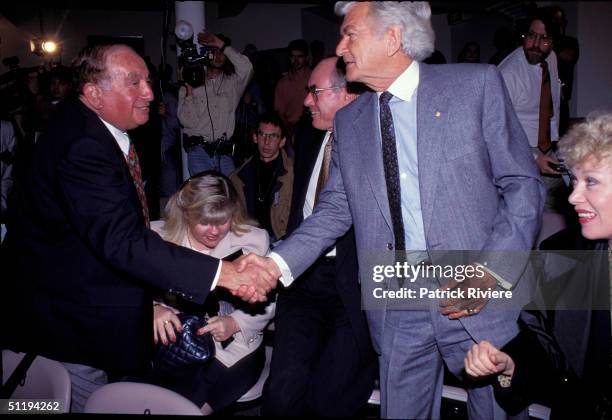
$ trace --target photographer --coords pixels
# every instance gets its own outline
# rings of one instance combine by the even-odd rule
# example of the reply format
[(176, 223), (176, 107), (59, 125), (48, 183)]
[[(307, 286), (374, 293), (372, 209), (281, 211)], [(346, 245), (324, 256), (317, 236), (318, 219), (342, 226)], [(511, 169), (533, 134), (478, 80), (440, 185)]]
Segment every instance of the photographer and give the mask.
[(179, 91), (178, 110), (178, 118), (184, 128), (183, 144), (188, 154), (188, 167), (191, 175), (209, 169), (216, 169), (227, 175), (233, 171), (234, 165), (231, 154), (233, 149), (230, 139), (234, 133), (236, 107), (252, 75), (253, 66), (247, 57), (229, 46), (230, 41), (221, 35), (217, 36), (208, 32), (198, 33), (198, 44), (213, 48), (210, 59), (205, 63), (205, 67), (188, 65), (183, 68), (182, 75), (186, 83)]

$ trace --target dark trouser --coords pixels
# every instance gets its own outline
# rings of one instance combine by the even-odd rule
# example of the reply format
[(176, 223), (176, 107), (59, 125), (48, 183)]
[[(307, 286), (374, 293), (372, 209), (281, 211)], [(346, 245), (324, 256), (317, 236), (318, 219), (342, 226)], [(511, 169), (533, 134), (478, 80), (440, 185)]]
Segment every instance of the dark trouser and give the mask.
[(207, 402), (215, 412), (224, 409), (236, 401), (244, 394), (257, 382), (265, 364), (265, 348), (263, 342), (258, 349), (244, 357), (229, 368), (214, 358), (208, 363), (198, 368), (181, 370), (170, 375), (161, 375), (155, 372), (148, 378), (143, 378), (144, 381), (168, 388), (182, 395), (201, 408)]
[(334, 263), (319, 260), (316, 267), (298, 280), (298, 284), (280, 293), (277, 303), (275, 323), (275, 334), (270, 375), (264, 388), (262, 412), (263, 416), (299, 416), (303, 415), (344, 417), (352, 416), (365, 405), (371, 393), (377, 366), (374, 361), (363, 363), (349, 319), (336, 288)]

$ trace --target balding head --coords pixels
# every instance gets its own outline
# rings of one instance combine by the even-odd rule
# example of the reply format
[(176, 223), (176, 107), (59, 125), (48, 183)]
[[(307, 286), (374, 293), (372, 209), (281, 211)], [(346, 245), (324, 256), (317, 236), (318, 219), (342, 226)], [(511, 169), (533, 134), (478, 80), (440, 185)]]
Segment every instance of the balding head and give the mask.
[(89, 47), (82, 51), (74, 62), (73, 66), (77, 75), (80, 97), (81, 101), (101, 118), (118, 129), (125, 130), (132, 129), (147, 122), (150, 102), (154, 97), (150, 86), (148, 69), (143, 59), (130, 47), (123, 45), (104, 45), (100, 46)]
[(322, 130), (332, 130), (333, 124), (333, 120), (337, 111), (354, 100), (357, 95), (347, 91), (346, 82), (344, 76), (341, 72), (337, 56), (324, 59), (313, 69), (308, 84), (310, 90), (304, 101), (304, 105), (308, 107), (312, 115), (312, 123), (315, 128)]

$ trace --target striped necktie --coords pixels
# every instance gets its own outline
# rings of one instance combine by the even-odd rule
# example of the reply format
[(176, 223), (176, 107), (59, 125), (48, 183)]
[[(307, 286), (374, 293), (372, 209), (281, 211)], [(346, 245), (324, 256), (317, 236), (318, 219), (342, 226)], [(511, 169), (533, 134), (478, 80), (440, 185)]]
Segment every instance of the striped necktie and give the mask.
[(315, 193), (315, 206), (318, 202), (319, 196), (321, 191), (325, 185), (328, 179), (331, 159), (332, 147), (334, 138), (332, 133), (330, 133), (328, 141), (324, 147), (323, 158)]
[(551, 130), (550, 125), (553, 114), (553, 109), (551, 89), (550, 73), (548, 69), (548, 63), (544, 60), (541, 64), (542, 70), (542, 76), (541, 91), (539, 107), (538, 147), (543, 154), (546, 154), (552, 145), (551, 140)]
[(146, 227), (150, 227), (150, 222), (149, 213), (142, 176), (141, 169), (136, 151), (132, 141), (130, 141), (129, 152), (126, 161), (136, 189), (141, 206)]

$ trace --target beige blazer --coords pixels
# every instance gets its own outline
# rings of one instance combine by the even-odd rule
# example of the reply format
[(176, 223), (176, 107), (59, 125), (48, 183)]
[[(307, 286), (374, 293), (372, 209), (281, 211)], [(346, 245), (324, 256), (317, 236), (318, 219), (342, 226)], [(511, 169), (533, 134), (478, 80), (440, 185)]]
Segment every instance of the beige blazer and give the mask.
[[(215, 341), (216, 353), (215, 357), (226, 366), (230, 367), (247, 355), (256, 350), (263, 341), (263, 330), (275, 315), (275, 302), (271, 302), (265, 308), (265, 312), (257, 315), (251, 315), (237, 308), (230, 314), (240, 327), (240, 331), (234, 335), (234, 340), (224, 349), (219, 342)], [(239, 236), (230, 231), (226, 236), (209, 255), (218, 258), (222, 258), (240, 250), (246, 253), (254, 253), (258, 255), (266, 255), (269, 249), (269, 235), (264, 229), (248, 226), (249, 231)], [(164, 221), (153, 221), (150, 228), (161, 234)], [(183, 246), (190, 248), (186, 236), (183, 241)]]

